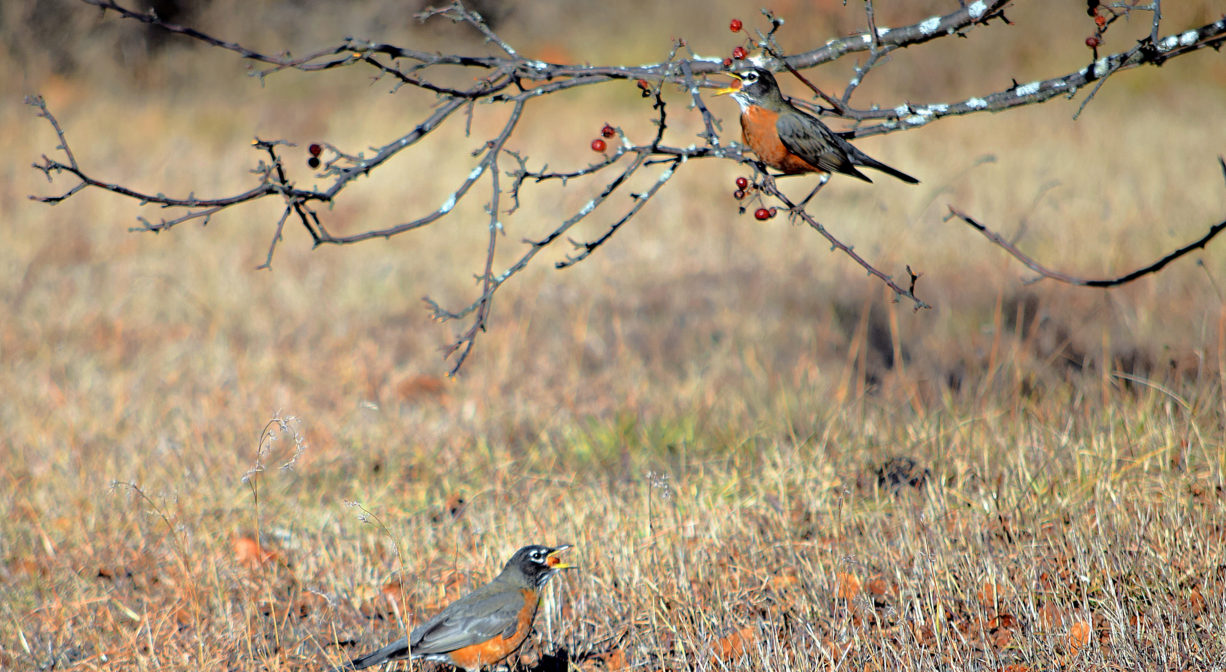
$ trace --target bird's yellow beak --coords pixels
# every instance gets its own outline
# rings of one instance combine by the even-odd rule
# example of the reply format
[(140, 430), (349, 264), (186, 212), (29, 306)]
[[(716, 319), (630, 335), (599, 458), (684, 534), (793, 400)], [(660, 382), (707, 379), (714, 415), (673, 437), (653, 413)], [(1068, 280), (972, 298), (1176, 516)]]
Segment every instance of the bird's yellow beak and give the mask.
[(571, 548), (570, 544), (565, 544), (555, 548), (548, 553), (546, 559), (546, 565), (552, 569), (559, 570), (575, 568), (575, 565), (564, 562), (556, 555), (565, 550)]
[(736, 73), (726, 73), (735, 79), (730, 86), (716, 90), (714, 95), (724, 95), (733, 93), (738, 91), (741, 89), (742, 83), (741, 79)]

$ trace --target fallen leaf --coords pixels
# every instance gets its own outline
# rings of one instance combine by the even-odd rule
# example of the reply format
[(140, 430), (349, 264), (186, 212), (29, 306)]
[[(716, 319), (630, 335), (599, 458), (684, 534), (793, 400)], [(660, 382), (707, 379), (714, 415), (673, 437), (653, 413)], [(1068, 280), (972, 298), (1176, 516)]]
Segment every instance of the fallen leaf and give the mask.
[(467, 506), (467, 501), (459, 492), (454, 492), (449, 495), (445, 501), (442, 508), (442, 513), (439, 519), (444, 520), (448, 519), (453, 520), (459, 519), (463, 514)]
[(714, 663), (725, 662), (743, 655), (756, 636), (753, 626), (745, 626), (718, 640), (715, 645)]
[(986, 607), (995, 607), (999, 592), (998, 585), (993, 581), (985, 581), (977, 592), (977, 596), (981, 604)]
[(1071, 625), (1068, 637), (1069, 643), (1070, 653), (1075, 653), (1081, 649), (1089, 640), (1091, 631), (1091, 627), (1089, 623), (1084, 621), (1077, 621)]
[(1195, 617), (1204, 613), (1206, 605), (1205, 599), (1201, 593), (1198, 586), (1193, 586), (1190, 592), (1187, 602), (1188, 615)]
[(248, 536), (234, 537), (233, 546), (233, 552), (238, 563), (253, 569), (271, 562), (280, 560), (280, 554), (275, 551), (265, 549), (253, 538)]
[(888, 584), (884, 578), (879, 574), (873, 577), (867, 584), (867, 588), (870, 593), (875, 596), (882, 596), (886, 594), (888, 590)]
[(442, 399), (446, 394), (446, 381), (440, 377), (426, 374), (407, 376), (396, 384), (396, 392), (403, 401), (414, 402)]
[(861, 581), (852, 574), (845, 572), (839, 572), (836, 577), (837, 585), (837, 597), (841, 599), (851, 601), (859, 591), (861, 586)]

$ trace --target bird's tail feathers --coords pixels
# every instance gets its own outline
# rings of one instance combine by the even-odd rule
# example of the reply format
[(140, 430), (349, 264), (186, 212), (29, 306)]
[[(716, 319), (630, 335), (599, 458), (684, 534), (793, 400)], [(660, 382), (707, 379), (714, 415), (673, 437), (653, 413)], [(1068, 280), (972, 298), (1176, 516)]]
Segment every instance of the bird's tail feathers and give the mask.
[(879, 161), (870, 157), (860, 150), (853, 147), (854, 152), (849, 157), (854, 165), (870, 168), (880, 171), (907, 183), (914, 184), (919, 183), (919, 180)]
[(351, 670), (360, 670), (389, 661), (407, 658), (408, 650), (407, 642), (404, 638), (368, 654), (355, 658), (343, 665), (333, 668), (332, 672), (345, 672)]

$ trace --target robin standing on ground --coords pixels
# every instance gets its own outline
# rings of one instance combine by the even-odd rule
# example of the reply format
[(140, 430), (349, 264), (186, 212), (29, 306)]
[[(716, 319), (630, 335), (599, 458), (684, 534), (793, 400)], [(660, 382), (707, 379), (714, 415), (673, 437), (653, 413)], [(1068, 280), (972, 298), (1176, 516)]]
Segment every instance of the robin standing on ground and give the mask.
[(517, 651), (530, 633), (545, 584), (559, 571), (574, 566), (560, 561), (556, 555), (570, 545), (552, 547), (531, 544), (517, 551), (493, 580), (453, 603), (411, 632), (410, 636), (338, 667), (334, 671), (363, 669), (381, 663), (406, 659), (420, 659), (442, 662), (473, 672), (483, 666), (498, 663)]
[(729, 73), (739, 81), (732, 86), (715, 91), (717, 95), (730, 94), (740, 107), (744, 143), (753, 150), (763, 163), (788, 175), (815, 172), (840, 172), (868, 182), (873, 181), (855, 167), (873, 168), (908, 183), (919, 183), (916, 179), (868, 156), (831, 130), (815, 117), (795, 107), (784, 98), (773, 75), (767, 70), (754, 67), (740, 74)]

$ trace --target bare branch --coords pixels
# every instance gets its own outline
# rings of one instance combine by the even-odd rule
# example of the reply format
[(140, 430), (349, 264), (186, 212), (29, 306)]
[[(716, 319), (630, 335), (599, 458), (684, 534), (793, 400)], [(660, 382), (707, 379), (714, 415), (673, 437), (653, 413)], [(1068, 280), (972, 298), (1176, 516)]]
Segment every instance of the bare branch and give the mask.
[(950, 214), (946, 219), (954, 217), (962, 220), (1043, 278), (1048, 278), (1072, 285), (1091, 287), (1112, 287), (1122, 285), (1158, 271), (1177, 259), (1195, 250), (1203, 248), (1226, 227), (1226, 220), (1213, 225), (1204, 236), (1169, 253), (1152, 263), (1120, 276), (1103, 279), (1089, 279), (1053, 270), (1040, 263), (1022, 252), (1005, 238), (974, 219), (950, 206)]
[[(853, 250), (853, 247), (842, 242), (831, 233), (800, 205), (795, 204), (777, 188), (773, 178), (763, 171), (764, 178), (759, 186), (763, 191), (783, 203), (789, 209), (789, 215), (804, 222), (816, 231), (831, 244), (832, 250), (837, 249), (867, 271), (869, 275), (876, 277), (900, 297), (908, 299), (913, 302), (915, 311), (932, 307), (914, 294), (914, 285), (918, 276), (910, 272), (910, 266), (906, 267), (912, 276), (910, 289), (903, 289), (888, 275), (879, 270)], [(824, 181), (818, 186), (818, 190), (824, 185)]]

